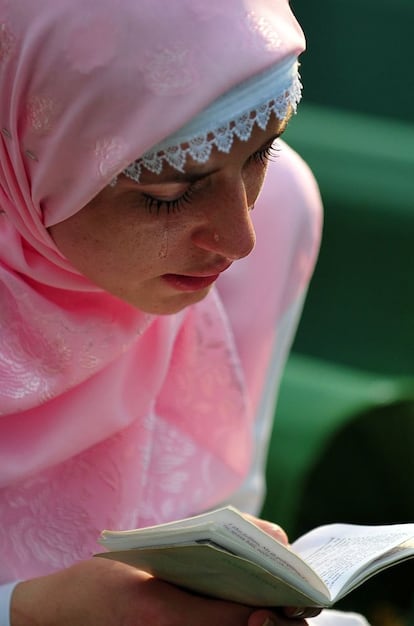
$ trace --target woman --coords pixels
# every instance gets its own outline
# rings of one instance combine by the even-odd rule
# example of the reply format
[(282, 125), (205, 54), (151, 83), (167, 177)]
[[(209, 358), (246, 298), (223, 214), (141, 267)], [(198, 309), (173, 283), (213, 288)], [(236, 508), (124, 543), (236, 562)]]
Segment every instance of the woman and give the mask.
[[(0, 289), (1, 311), (0, 366), (0, 581), (3, 585), (1, 625), (48, 624), (165, 624), (282, 625), (306, 613), (260, 610), (194, 596), (126, 566), (93, 558), (100, 529), (148, 525), (196, 513), (229, 501), (250, 514), (258, 511), (263, 489), (263, 464), (277, 380), (289, 346), (317, 250), (320, 228), (320, 204), (316, 186), (307, 168), (287, 146), (270, 170), (260, 195), (274, 140), (282, 133), (301, 95), (296, 60), (304, 46), (303, 36), (285, 0), (240, 1), (156, 0), (53, 0), (0, 0), (0, 162)], [(281, 530), (270, 530), (283, 541)], [(332, 619), (328, 612), (317, 619)]]

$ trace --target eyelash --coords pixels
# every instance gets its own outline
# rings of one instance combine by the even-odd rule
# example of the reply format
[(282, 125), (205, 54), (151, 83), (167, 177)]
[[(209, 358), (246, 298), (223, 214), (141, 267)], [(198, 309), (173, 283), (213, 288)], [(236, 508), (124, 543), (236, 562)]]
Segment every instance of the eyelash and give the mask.
[(146, 208), (150, 214), (155, 209), (157, 216), (163, 209), (168, 213), (175, 213), (181, 211), (184, 205), (191, 203), (191, 197), (193, 193), (191, 185), (182, 195), (177, 198), (173, 200), (169, 200), (161, 199), (145, 194), (144, 195), (145, 208)]
[(256, 162), (258, 162), (264, 166), (270, 161), (278, 157), (279, 150), (281, 149), (274, 143), (266, 147), (253, 154), (251, 158)]
[[(190, 186), (181, 196), (172, 200), (161, 199), (145, 194), (144, 195), (145, 208), (151, 213), (155, 210), (156, 214), (159, 215), (161, 211), (165, 211), (167, 214), (172, 213), (176, 213), (182, 210), (185, 204), (191, 204), (191, 198), (194, 192), (195, 184)], [(272, 144), (256, 152), (250, 157), (249, 161), (261, 164), (263, 167), (270, 161), (278, 156), (279, 149), (273, 144)]]

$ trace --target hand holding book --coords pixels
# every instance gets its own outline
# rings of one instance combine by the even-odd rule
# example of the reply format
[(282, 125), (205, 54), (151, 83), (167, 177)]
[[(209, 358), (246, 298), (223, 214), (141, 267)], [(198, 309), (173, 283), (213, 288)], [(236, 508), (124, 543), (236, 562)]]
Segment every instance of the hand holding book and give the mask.
[(100, 541), (109, 551), (98, 556), (121, 561), (137, 567), (171, 583), (199, 593), (254, 606), (298, 606), (329, 607), (367, 579), (383, 569), (414, 556), (414, 524), (400, 524), (384, 526), (360, 526), (345, 524), (334, 524), (314, 529), (289, 546), (283, 545), (248, 520), (234, 508), (226, 507), (202, 515), (145, 529), (117, 532), (103, 531)]

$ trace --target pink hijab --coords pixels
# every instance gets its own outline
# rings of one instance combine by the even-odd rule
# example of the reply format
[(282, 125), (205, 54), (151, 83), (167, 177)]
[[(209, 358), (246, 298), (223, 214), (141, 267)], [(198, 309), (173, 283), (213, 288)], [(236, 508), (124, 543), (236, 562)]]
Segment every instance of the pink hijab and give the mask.
[[(158, 522), (197, 512), (229, 496), (245, 477), (250, 462), (252, 425), (270, 350), (256, 350), (255, 371), (248, 375), (249, 353), (216, 289), (199, 304), (176, 315), (159, 317), (144, 314), (92, 285), (72, 268), (52, 243), (46, 228), (73, 215), (133, 160), (180, 127), (229, 88), (304, 48), (303, 36), (285, 0), (122, 0), (101, 0), (98, 13), (96, 0), (0, 0), (0, 553), (0, 582), (45, 573), (86, 557), (96, 550), (96, 538), (103, 527), (123, 528)], [(292, 261), (296, 268), (277, 315), (305, 286), (313, 261), (317, 236), (306, 244), (306, 256)], [(294, 216), (284, 218), (284, 233), (294, 229)], [(284, 255), (293, 238), (280, 241), (280, 254)]]

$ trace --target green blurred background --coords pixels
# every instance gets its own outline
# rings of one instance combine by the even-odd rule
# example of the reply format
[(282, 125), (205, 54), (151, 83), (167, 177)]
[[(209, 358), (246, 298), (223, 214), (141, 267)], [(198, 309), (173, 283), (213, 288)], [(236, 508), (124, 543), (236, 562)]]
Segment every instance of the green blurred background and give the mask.
[[(304, 99), (286, 134), (287, 141), (306, 159), (318, 179), (325, 208), (325, 225), (320, 256), (282, 384), (270, 448), (267, 472), (269, 490), (262, 515), (284, 524), (292, 538), (317, 525), (334, 521), (361, 523), (414, 522), (414, 284), (412, 278), (414, 264), (414, 0), (290, 0), (307, 36), (308, 50), (302, 59), (301, 73), (304, 85)], [(337, 607), (363, 611), (374, 626), (414, 626), (414, 560), (379, 575), (341, 602)]]

